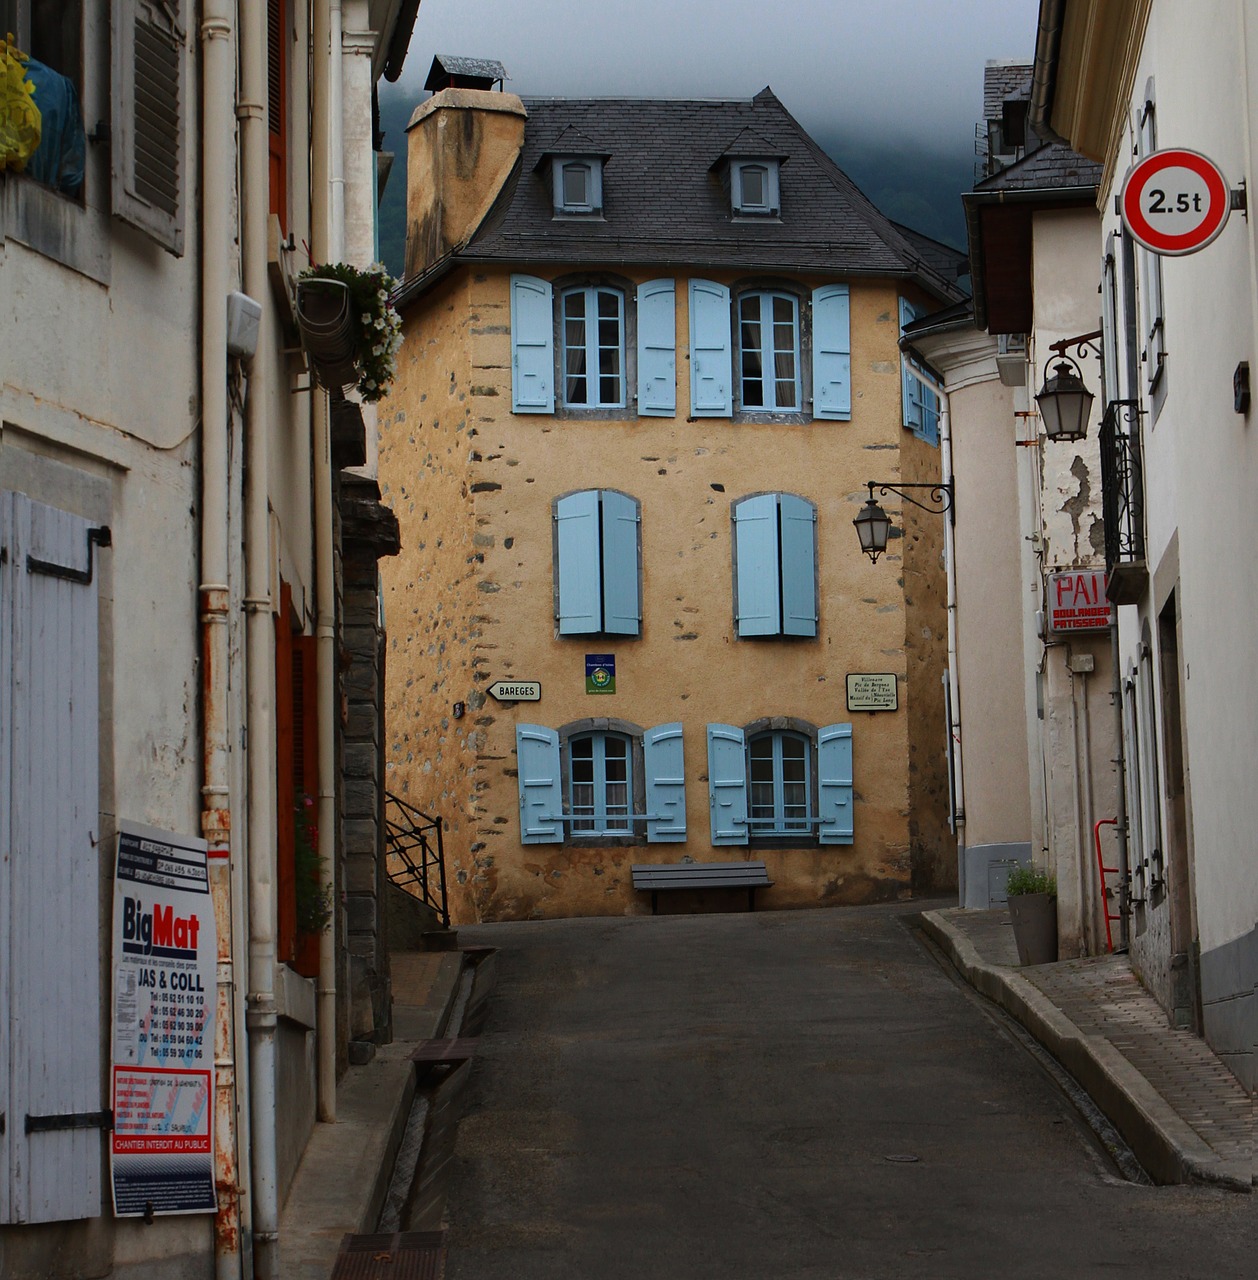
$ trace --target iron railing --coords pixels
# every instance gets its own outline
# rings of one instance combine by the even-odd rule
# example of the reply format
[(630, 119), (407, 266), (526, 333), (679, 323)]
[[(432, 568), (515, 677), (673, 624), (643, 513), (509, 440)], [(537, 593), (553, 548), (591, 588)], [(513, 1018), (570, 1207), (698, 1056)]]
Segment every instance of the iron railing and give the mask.
[(441, 821), (423, 813), (393, 793), (386, 792), (386, 841), (389, 879), (396, 885), (408, 892), (416, 894), (437, 915), (442, 928), (450, 928), (446, 886)]
[(1110, 597), (1121, 602), (1113, 588), (1128, 579), (1143, 578), (1147, 571), (1144, 524), (1144, 502), (1138, 401), (1118, 400), (1107, 405), (1100, 429), (1100, 449), (1102, 476), (1102, 499), (1107, 573), (1111, 581)]

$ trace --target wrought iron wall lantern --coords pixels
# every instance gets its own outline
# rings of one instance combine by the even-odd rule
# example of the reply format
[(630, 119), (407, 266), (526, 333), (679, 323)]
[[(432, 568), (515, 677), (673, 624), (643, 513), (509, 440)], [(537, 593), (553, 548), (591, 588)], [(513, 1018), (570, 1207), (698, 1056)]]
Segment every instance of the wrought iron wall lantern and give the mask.
[(1102, 351), (1095, 341), (1103, 335), (1099, 330), (1051, 344), (1049, 349), (1057, 359), (1050, 376), (1047, 370), (1043, 387), (1036, 398), (1047, 437), (1052, 441), (1076, 441), (1085, 438), (1094, 396), (1085, 386), (1077, 359), (1067, 353), (1072, 346), (1080, 358), (1090, 351), (1100, 360)]
[[(891, 519), (875, 499), (874, 490), (878, 489), (880, 496), (892, 493), (920, 509), (936, 514), (948, 513), (950, 522), (955, 525), (954, 482), (950, 479), (941, 484), (909, 483), (899, 485), (874, 481), (866, 481), (870, 496), (853, 522), (859, 537), (862, 551), (876, 564), (878, 558), (886, 549), (891, 527)], [(929, 490), (927, 502), (919, 501), (904, 491), (909, 490)]]

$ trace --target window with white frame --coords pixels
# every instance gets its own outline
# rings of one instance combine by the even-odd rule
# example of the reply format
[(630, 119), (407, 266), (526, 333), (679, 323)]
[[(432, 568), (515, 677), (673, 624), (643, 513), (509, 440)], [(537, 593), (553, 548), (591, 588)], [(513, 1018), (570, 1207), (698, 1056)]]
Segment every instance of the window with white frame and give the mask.
[(762, 421), (766, 415), (793, 414), (801, 418), (850, 420), (852, 407), (849, 285), (836, 283), (798, 294), (785, 288), (738, 287), (735, 293), (724, 283), (694, 278), (689, 281), (690, 403), (692, 417), (737, 417), (744, 421)]
[(817, 636), (816, 507), (808, 500), (788, 492), (751, 495), (732, 503), (734, 579), (734, 623), (738, 637)]
[(852, 724), (838, 723), (819, 728), (793, 717), (772, 717), (742, 727), (725, 724), (707, 725), (710, 833), (713, 845), (746, 845), (760, 840), (781, 844), (850, 844), (854, 841)]
[(623, 291), (609, 287), (591, 285), (566, 289), (561, 294), (561, 351), (563, 382), (563, 404), (569, 408), (623, 408), (625, 404), (625, 299)]
[(555, 216), (596, 216), (602, 213), (602, 161), (600, 157), (582, 156), (578, 157), (555, 157), (552, 163), (553, 204)]
[(730, 171), (731, 201), (733, 212), (740, 216), (775, 216), (780, 211), (779, 185), (779, 161), (772, 159), (731, 160)]
[(743, 293), (738, 296), (738, 383), (739, 405), (743, 410), (798, 412), (802, 406), (800, 355), (799, 300), (787, 292), (763, 290)]
[(682, 724), (674, 722), (643, 729), (628, 722), (611, 718), (576, 721), (557, 728), (533, 724), (517, 724), (516, 737), (521, 833), (522, 843), (647, 843), (684, 841), (686, 837), (685, 778)]
[(553, 504), (554, 546), (555, 616), (559, 635), (639, 635), (641, 628), (640, 550), (640, 508), (636, 499), (615, 490), (584, 490), (558, 497)]

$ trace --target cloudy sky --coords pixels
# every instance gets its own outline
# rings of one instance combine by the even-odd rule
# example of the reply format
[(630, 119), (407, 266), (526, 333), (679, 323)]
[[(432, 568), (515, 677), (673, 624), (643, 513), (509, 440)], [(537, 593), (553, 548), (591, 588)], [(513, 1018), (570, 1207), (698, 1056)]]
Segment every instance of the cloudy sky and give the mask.
[(990, 58), (1031, 60), (1039, 0), (422, 0), (403, 82), (418, 92), (435, 52), (497, 58), (512, 76), (508, 88), (522, 95), (750, 97), (768, 84), (810, 132), (823, 134), (860, 132), (950, 147), (971, 136), (980, 111), (983, 63)]

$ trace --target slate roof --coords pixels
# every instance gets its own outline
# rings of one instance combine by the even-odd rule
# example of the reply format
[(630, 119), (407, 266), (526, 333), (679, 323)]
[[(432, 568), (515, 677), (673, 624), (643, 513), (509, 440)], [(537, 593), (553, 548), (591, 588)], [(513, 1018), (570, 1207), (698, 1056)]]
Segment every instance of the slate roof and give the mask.
[(970, 268), (967, 252), (927, 236), (898, 222), (892, 222), (894, 227), (935, 271), (945, 279), (956, 280), (968, 274)]
[(1001, 120), (1003, 112), (1004, 101), (1030, 101), (1033, 67), (1028, 63), (1008, 63), (990, 60), (984, 67), (984, 100), (983, 121)]
[(424, 88), (430, 91), (442, 77), (443, 71), (446, 77), (465, 77), (483, 79), (491, 81), (504, 81), (510, 79), (501, 61), (453, 55), (437, 54), (433, 59)]
[[(881, 214), (766, 88), (751, 101), (525, 98), (527, 113), (522, 158), (480, 227), (453, 256), (458, 260), (585, 265), (631, 264), (910, 277), (944, 301), (959, 297), (954, 275), (942, 276), (930, 257)], [(535, 171), (539, 162), (570, 130), (592, 141), (598, 153), (607, 155), (603, 176), (604, 217), (555, 219), (549, 182)], [(748, 130), (785, 159), (780, 170), (780, 219), (733, 218), (728, 190), (714, 165)]]
[(1099, 184), (1103, 166), (1080, 155), (1061, 143), (1050, 143), (1042, 146), (1006, 168), (976, 184), (975, 192), (1048, 190), (1062, 188), (1094, 188)]

